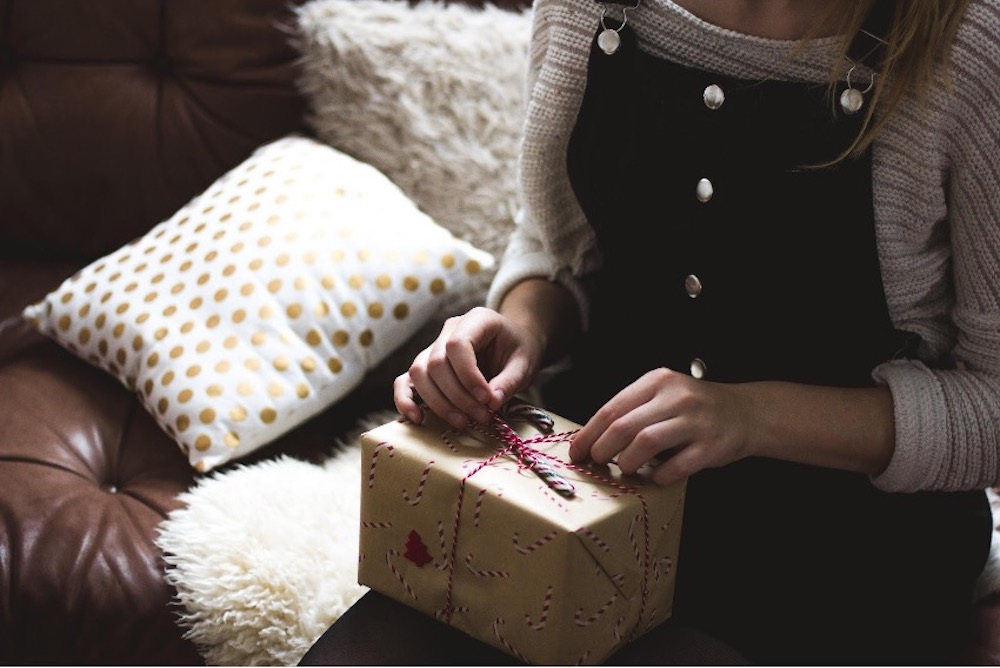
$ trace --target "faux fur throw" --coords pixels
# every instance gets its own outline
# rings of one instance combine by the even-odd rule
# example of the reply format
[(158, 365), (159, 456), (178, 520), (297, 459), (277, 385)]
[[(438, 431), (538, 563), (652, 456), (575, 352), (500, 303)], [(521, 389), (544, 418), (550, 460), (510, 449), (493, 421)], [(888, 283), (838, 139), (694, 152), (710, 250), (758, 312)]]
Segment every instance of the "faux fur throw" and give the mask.
[(357, 570), (361, 477), (359, 432), (396, 419), (396, 413), (387, 410), (363, 418), (349, 443), (342, 443), (322, 466), (286, 457), (229, 469), (204, 478), (180, 498), (187, 506), (171, 513), (161, 527), (157, 543), (164, 553), (168, 580), (176, 589), (181, 612), (179, 623), (209, 665), (295, 665), (321, 634), (367, 590), (357, 583)]
[[(299, 85), (309, 102), (309, 121), (318, 138), (382, 171), (431, 217), (459, 237), (499, 257), (513, 228), (517, 205), (517, 157), (524, 114), (524, 98), (531, 24), (531, 13), (507, 11), (488, 4), (482, 8), (425, 0), (412, 6), (402, 0), (312, 0), (298, 8), (296, 42), (302, 55)], [(480, 278), (484, 296), (493, 272), (483, 272)]]

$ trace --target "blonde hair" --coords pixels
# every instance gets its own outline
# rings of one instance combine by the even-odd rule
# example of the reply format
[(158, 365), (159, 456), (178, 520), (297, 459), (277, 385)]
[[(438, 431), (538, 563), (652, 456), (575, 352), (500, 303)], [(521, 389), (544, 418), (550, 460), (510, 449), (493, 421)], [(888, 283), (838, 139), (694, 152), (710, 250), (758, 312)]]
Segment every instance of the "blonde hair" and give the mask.
[[(928, 91), (938, 80), (939, 74), (947, 76), (952, 44), (969, 0), (896, 0), (887, 34), (881, 36), (885, 42), (882, 61), (866, 104), (861, 131), (855, 140), (838, 159), (862, 154), (872, 143), (908, 91), (915, 92), (919, 101), (925, 100)], [(844, 17), (841, 34), (845, 35), (844, 44), (831, 73), (831, 92), (846, 71), (850, 69), (849, 49), (854, 36), (861, 30), (869, 10), (875, 4), (891, 0), (840, 0), (831, 3), (825, 21), (838, 14)]]

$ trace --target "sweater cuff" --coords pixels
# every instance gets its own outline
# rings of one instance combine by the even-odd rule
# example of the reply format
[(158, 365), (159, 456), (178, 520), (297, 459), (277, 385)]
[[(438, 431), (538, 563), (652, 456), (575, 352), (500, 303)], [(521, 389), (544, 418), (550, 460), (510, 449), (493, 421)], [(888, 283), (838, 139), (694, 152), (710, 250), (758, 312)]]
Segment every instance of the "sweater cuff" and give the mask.
[(910, 492), (939, 487), (949, 442), (949, 417), (946, 410), (947, 403), (939, 382), (924, 364), (915, 361), (898, 360), (879, 365), (872, 374), (876, 382), (888, 386), (892, 394), (895, 424), (895, 448), (889, 464), (883, 472), (871, 478), (876, 487), (889, 492)]
[(589, 321), (589, 302), (585, 291), (580, 281), (571, 275), (569, 271), (554, 264), (551, 256), (543, 252), (534, 252), (519, 255), (515, 258), (505, 259), (501, 264), (492, 282), (486, 298), (486, 306), (497, 311), (503, 298), (517, 283), (530, 278), (542, 278), (559, 283), (569, 290), (577, 304), (583, 328), (587, 329)]

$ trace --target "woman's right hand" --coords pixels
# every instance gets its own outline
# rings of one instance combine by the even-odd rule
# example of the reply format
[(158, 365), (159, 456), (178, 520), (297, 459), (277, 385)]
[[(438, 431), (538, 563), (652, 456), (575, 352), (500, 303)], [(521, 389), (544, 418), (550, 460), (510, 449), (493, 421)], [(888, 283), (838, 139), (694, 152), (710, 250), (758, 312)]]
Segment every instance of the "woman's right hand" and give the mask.
[(505, 401), (530, 386), (538, 372), (544, 350), (543, 341), (536, 333), (491, 309), (477, 306), (464, 315), (448, 318), (435, 342), (416, 356), (408, 371), (397, 377), (393, 386), (394, 400), (397, 410), (413, 423), (420, 424), (424, 420), (423, 408), (417, 400), (457, 429), (467, 426), (471, 420), (486, 424)]

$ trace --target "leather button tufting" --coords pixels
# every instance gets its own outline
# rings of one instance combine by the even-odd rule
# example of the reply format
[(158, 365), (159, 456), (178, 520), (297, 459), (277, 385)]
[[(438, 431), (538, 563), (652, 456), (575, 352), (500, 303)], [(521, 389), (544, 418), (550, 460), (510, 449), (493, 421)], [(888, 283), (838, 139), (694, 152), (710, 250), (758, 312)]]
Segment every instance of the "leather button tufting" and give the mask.
[(102, 490), (110, 494), (114, 494), (118, 493), (119, 489), (117, 486), (111, 483), (106, 483), (101, 486)]

